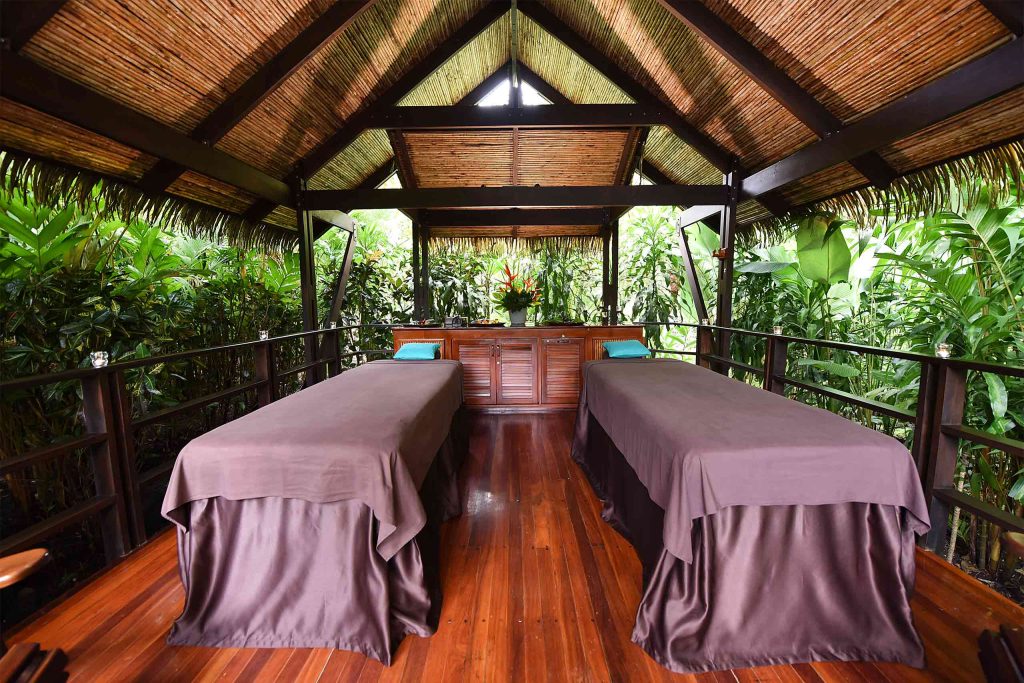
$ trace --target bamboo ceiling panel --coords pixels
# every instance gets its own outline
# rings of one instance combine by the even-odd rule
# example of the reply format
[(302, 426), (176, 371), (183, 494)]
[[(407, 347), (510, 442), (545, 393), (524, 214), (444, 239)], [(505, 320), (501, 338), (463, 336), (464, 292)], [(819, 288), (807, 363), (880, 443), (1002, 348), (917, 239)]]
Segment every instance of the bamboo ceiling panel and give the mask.
[(519, 42), (519, 58), (526, 66), (575, 104), (628, 104), (634, 102), (591, 65), (526, 16), (519, 12), (518, 16)]
[(235, 213), (242, 213), (255, 201), (256, 197), (244, 191), (214, 179), (193, 172), (187, 171), (180, 176), (168, 189), (168, 193), (187, 199), (195, 200), (210, 205)]
[(293, 209), (282, 206), (278, 206), (266, 217), (265, 222), (295, 230), (297, 223), (297, 215)]
[(417, 187), (467, 187), (521, 185), (555, 186), (560, 185), (593, 186), (618, 184), (616, 174), (630, 134), (624, 130), (592, 130), (524, 129), (519, 131), (517, 140), (512, 130), (485, 130), (422, 132), (407, 132), (403, 134), (408, 152), (410, 168), (406, 169)]
[(398, 103), (404, 106), (450, 106), (458, 103), (488, 77), (509, 61), (511, 57), (510, 41), (511, 23), (511, 13), (507, 13), (471, 41)]
[(843, 163), (811, 175), (806, 178), (784, 186), (781, 190), (782, 195), (794, 205), (799, 205), (804, 203), (823, 199), (847, 190), (853, 189), (869, 184), (867, 180), (852, 166), (848, 163)]
[(309, 189), (347, 189), (356, 187), (371, 174), (391, 159), (393, 154), (386, 131), (375, 129), (365, 131), (315, 175), (309, 181)]
[(544, 4), (565, 23), (638, 81), (670, 103), (691, 122), (728, 151), (738, 156), (745, 167), (757, 169), (794, 151), (814, 139), (815, 135), (754, 82), (654, 0), (546, 0)]
[(261, 0), (257, 2), (238, 2), (234, 0), (204, 0), (200, 2), (154, 2), (150, 0), (71, 0), (44, 26), (22, 50), (27, 57), (67, 77), (183, 132), (189, 132), (210, 111), (329, 7), (334, 0)]
[(910, 171), (948, 159), (952, 149), (961, 154), (1004, 141), (1024, 136), (1024, 88), (1018, 88), (986, 103), (931, 126), (913, 136), (897, 142), (881, 150), (883, 157), (901, 171)]
[(155, 158), (114, 141), (9, 100), (0, 98), (0, 147), (9, 147), (52, 160), (104, 174), (134, 181), (139, 179), (146, 170), (156, 162)]
[(379, 0), (340, 35), (292, 75), (223, 139), (218, 147), (273, 175), (284, 177), (294, 163), (337, 130), (352, 113), (373, 100), (467, 21), (485, 4), (484, 0)]
[(1011, 34), (978, 0), (807, 0), (703, 0), (711, 9), (832, 112), (846, 122), (860, 117), (931, 81), (956, 66), (992, 48)]
[(643, 150), (643, 159), (641, 165), (650, 163), (674, 182), (681, 184), (717, 184), (722, 182), (722, 173), (708, 162), (703, 157), (666, 127), (656, 126), (651, 129)]

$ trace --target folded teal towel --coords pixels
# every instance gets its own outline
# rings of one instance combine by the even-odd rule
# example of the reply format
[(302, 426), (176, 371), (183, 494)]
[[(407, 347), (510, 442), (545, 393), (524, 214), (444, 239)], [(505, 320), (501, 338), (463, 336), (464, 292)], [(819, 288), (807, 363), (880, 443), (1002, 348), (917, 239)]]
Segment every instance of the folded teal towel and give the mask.
[(609, 358), (643, 358), (651, 356), (651, 352), (645, 345), (638, 341), (634, 340), (629, 340), (625, 341), (612, 341), (604, 342), (603, 345), (607, 353)]
[(440, 345), (439, 343), (404, 343), (395, 354), (393, 358), (399, 360), (432, 360), (436, 358)]

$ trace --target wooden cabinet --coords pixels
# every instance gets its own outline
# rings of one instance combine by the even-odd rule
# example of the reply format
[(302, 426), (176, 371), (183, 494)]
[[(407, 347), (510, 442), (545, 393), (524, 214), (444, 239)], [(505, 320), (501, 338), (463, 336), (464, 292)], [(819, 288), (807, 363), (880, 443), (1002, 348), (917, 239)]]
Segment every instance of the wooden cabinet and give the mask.
[(498, 405), (530, 405), (538, 403), (537, 354), (537, 339), (508, 339), (499, 341), (497, 347)]
[(453, 359), (461, 361), (463, 365), (463, 388), (464, 400), (467, 405), (495, 405), (497, 397), (496, 364), (496, 345), (494, 339), (469, 338), (471, 339), (454, 339), (451, 343)]
[(581, 386), (582, 373), (581, 369), (584, 358), (584, 339), (568, 337), (543, 338), (541, 368), (542, 403), (549, 405), (572, 405), (577, 402)]
[(582, 384), (582, 366), (584, 362), (604, 357), (603, 341), (634, 339), (643, 341), (643, 328), (638, 326), (596, 327), (455, 328), (394, 328), (395, 350), (403, 344), (412, 341), (442, 342), (441, 357), (459, 360), (463, 365), (465, 404), (479, 408), (506, 411), (571, 409), (576, 406)]

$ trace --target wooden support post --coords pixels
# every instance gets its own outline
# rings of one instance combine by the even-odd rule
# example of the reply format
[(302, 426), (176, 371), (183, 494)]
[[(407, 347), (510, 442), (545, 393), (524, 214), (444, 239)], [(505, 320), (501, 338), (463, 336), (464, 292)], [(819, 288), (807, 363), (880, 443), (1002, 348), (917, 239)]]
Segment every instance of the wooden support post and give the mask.
[(785, 376), (787, 368), (787, 362), (788, 342), (773, 335), (766, 338), (766, 351), (764, 369), (763, 388), (779, 395), (785, 395), (785, 383), (777, 379)]
[(430, 278), (429, 263), (429, 227), (421, 226), (420, 234), (421, 240), (421, 268), (423, 318), (430, 319), (432, 314), (432, 304)]
[[(723, 181), (729, 190), (729, 196), (721, 211), (720, 249), (719, 254), (717, 306), (716, 311), (718, 327), (728, 328), (732, 327), (732, 301), (733, 297), (734, 261), (737, 198), (739, 194), (740, 180), (738, 173), (731, 171), (724, 175)], [(729, 332), (720, 329), (718, 336), (718, 355), (724, 358), (730, 358), (730, 344), (731, 336)]]
[(610, 226), (606, 225), (601, 228), (602, 246), (602, 278), (601, 282), (602, 302), (601, 322), (605, 324), (609, 323), (611, 318), (610, 313), (611, 300), (610, 293), (610, 283), (611, 261), (610, 257), (611, 231)]
[(134, 431), (132, 427), (132, 400), (128, 388), (124, 371), (117, 371), (112, 378), (112, 399), (115, 410), (115, 426), (120, 454), (119, 463), (122, 475), (122, 489), (125, 493), (129, 523), (133, 544), (138, 545), (147, 540), (142, 505), (141, 489), (138, 479), (138, 470), (136, 461)]
[[(318, 329), (319, 320), (317, 310), (316, 277), (314, 257), (315, 234), (312, 215), (303, 204), (303, 193), (306, 188), (306, 180), (300, 179), (296, 184), (294, 195), (297, 219), (297, 227), (299, 234), (300, 282), (303, 331), (309, 331)], [(318, 343), (315, 335), (304, 336), (305, 363), (313, 363), (317, 358)], [(322, 376), (321, 367), (309, 369), (306, 376), (306, 385), (318, 382)]]
[(412, 221), (412, 263), (413, 295), (413, 312), (412, 317), (414, 321), (422, 319), (422, 286), (420, 262), (420, 238), (421, 226), (418, 221)]
[(263, 383), (257, 388), (257, 402), (259, 407), (265, 406), (277, 399), (277, 380), (273, 344), (270, 340), (266, 340), (254, 347), (255, 373), (255, 379)]
[(619, 278), (619, 220), (616, 218), (611, 225), (611, 269), (609, 285), (610, 289), (610, 318), (609, 323), (612, 325), (617, 325), (619, 321), (619, 294), (618, 290)]
[(684, 273), (690, 292), (697, 320), (700, 321), (708, 317), (706, 305), (701, 287), (698, 279), (694, 261), (692, 255), (685, 230), (686, 226), (680, 223), (679, 228), (680, 245), (684, 268)]
[(967, 375), (966, 369), (943, 362), (937, 365), (934, 404), (931, 411), (930, 422), (931, 441), (925, 479), (924, 494), (929, 502), (931, 528), (925, 540), (925, 547), (937, 553), (942, 553), (948, 530), (949, 504), (932, 495), (936, 489), (953, 487), (959, 449), (959, 437), (942, 433), (942, 425), (961, 425), (963, 420)]
[(114, 496), (115, 503), (100, 513), (101, 533), (107, 564), (111, 565), (120, 560), (130, 545), (124, 491), (121, 484), (117, 434), (115, 430), (114, 407), (111, 399), (110, 382), (111, 370), (102, 369), (82, 380), (83, 402), (83, 413), (86, 431), (90, 434), (104, 434), (106, 439), (91, 449), (91, 461), (97, 497)]
[[(340, 316), (340, 311), (344, 301), (347, 284), (351, 271), (355, 243), (357, 235), (356, 230), (350, 231), (343, 258), (343, 263), (341, 271), (332, 299), (331, 306), (323, 328), (329, 328), (337, 323)], [(337, 375), (333, 368), (337, 365), (338, 357), (338, 334), (326, 333), (320, 345), (320, 358), (333, 358), (331, 376)]]

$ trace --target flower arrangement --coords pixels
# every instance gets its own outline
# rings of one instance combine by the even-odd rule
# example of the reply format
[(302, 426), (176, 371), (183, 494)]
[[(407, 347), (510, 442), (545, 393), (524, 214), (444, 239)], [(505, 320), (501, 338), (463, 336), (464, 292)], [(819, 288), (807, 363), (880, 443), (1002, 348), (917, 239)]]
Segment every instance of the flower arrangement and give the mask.
[(538, 304), (541, 294), (531, 278), (523, 278), (510, 270), (509, 266), (506, 264), (504, 269), (505, 279), (500, 285), (494, 296), (494, 303), (501, 309), (508, 312), (523, 311), (529, 307)]

